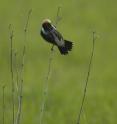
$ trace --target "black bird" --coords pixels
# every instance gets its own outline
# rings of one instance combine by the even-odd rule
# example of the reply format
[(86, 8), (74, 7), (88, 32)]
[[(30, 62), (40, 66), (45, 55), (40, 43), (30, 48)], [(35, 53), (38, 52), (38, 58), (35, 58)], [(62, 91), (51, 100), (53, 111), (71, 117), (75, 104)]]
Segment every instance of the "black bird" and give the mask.
[(72, 50), (72, 45), (73, 43), (71, 41), (65, 40), (61, 34), (59, 33), (54, 25), (52, 25), (51, 21), (49, 19), (45, 19), (42, 24), (41, 32), (40, 33), (43, 38), (48, 42), (52, 44), (57, 46), (61, 54), (65, 55), (69, 53), (67, 52)]

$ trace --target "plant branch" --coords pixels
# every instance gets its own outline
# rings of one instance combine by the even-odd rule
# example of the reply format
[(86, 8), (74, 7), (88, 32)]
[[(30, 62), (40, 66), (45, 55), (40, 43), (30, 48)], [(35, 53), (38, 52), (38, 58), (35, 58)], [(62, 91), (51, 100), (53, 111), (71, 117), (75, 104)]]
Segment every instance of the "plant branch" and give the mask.
[[(20, 74), (21, 72), (21, 78), (20, 82), (18, 86), (18, 109), (17, 113), (16, 124), (20, 124), (21, 113), (22, 107), (22, 101), (23, 93), (22, 95), (23, 89), (23, 85), (24, 81), (23, 77), (24, 71), (24, 65), (26, 53), (26, 49), (27, 35), (28, 28), (31, 12), (32, 14), (32, 9), (30, 9), (28, 13), (28, 14), (25, 27), (24, 30), (24, 44), (22, 56), (21, 70)], [(17, 72), (17, 77), (18, 75), (18, 70)]]
[(31, 12), (32, 14), (32, 9), (30, 9), (28, 13), (26, 24), (24, 30), (25, 34), (27, 32), (29, 23)]
[(5, 124), (5, 85), (3, 85), (3, 124)]
[(11, 23), (9, 26), (10, 34), (10, 44), (11, 42), (10, 49), (11, 49), (10, 52), (10, 59), (11, 63), (10, 61), (11, 73), (12, 87), (12, 123), (14, 124), (15, 113), (14, 108), (15, 105), (14, 100), (14, 79), (13, 66), (13, 44), (14, 32), (12, 28), (12, 27)]
[(59, 22), (60, 20), (61, 22), (62, 17), (60, 16), (61, 6), (58, 7), (56, 18), (55, 20), (55, 24), (56, 28)]
[(84, 92), (82, 100), (80, 109), (78, 117), (77, 124), (80, 124), (80, 120), (83, 109), (83, 107), (85, 100), (87, 91), (88, 83), (90, 75), (91, 70), (92, 60), (94, 55), (95, 41), (96, 40), (95, 36), (95, 32), (93, 32), (93, 43), (91, 55), (88, 68), (88, 71), (85, 83)]
[[(44, 115), (45, 107), (48, 93), (48, 85), (49, 77), (51, 70), (52, 63), (54, 52), (54, 45), (52, 45), (51, 49), (50, 58), (49, 56), (49, 60), (48, 64), (49, 62), (48, 66), (47, 75), (45, 79), (45, 82), (43, 92), (43, 97), (41, 107), (39, 118), (39, 124), (43, 124), (42, 123)], [(61, 7), (58, 7), (57, 13), (55, 21), (55, 26), (57, 26), (57, 25), (60, 20), (61, 19), (59, 15)]]

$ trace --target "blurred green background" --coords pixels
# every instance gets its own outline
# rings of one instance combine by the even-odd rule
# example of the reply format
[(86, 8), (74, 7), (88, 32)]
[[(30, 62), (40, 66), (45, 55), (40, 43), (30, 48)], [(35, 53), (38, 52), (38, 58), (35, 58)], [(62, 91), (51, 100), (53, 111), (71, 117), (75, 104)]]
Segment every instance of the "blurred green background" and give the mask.
[[(46, 18), (50, 18), (54, 24), (55, 17), (56, 19), (57, 7), (60, 5), (62, 9), (61, 13), (62, 19), (57, 26), (58, 30), (62, 33), (65, 38), (74, 41), (74, 45), (73, 50), (69, 55), (65, 56), (61, 56), (57, 48), (55, 50), (53, 59), (51, 72), (49, 80), (49, 91), (47, 99), (47, 103), (45, 113), (43, 120), (43, 124), (76, 124), (78, 114), (83, 94), (83, 90), (87, 73), (90, 54), (91, 54), (92, 42), (92, 32), (95, 31), (97, 32), (97, 38), (95, 46), (95, 50), (88, 87), (87, 95), (83, 111), (81, 118), (81, 124), (117, 124), (117, 88), (117, 57), (116, 53), (117, 47), (117, 0), (73, 0), (71, 1), (65, 0), (1, 0), (0, 5), (0, 124), (2, 124), (2, 87), (4, 83), (6, 85), (5, 92), (5, 124), (11, 124), (12, 122), (11, 88), (10, 59), (10, 48), (9, 31), (8, 27), (11, 23), (14, 31), (13, 50), (17, 52), (18, 59), (16, 63), (21, 64), (22, 52), (24, 44), (24, 29), (26, 22), (28, 10), (32, 9), (32, 13), (30, 18), (27, 35), (26, 52), (25, 64), (24, 69), (23, 100), (21, 122), (21, 124), (39, 124), (39, 116), (42, 97), (43, 86), (45, 78), (47, 71), (51, 45), (46, 43), (40, 36), (40, 31), (42, 20)], [(15, 99), (15, 113), (17, 109), (17, 96)]]

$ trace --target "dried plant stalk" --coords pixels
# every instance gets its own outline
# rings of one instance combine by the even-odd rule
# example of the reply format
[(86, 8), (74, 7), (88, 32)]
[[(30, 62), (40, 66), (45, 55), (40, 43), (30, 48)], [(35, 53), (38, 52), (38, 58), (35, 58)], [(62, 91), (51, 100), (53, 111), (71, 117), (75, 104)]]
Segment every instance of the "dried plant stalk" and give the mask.
[[(46, 102), (48, 93), (48, 86), (49, 76), (51, 71), (52, 63), (54, 52), (54, 45), (52, 45), (51, 50), (51, 51), (48, 64), (48, 70), (47, 68), (48, 72), (47, 70), (47, 75), (45, 79), (44, 87), (43, 92), (43, 97), (41, 107), (39, 118), (39, 124), (42, 124), (43, 119), (44, 115)], [(59, 15), (61, 7), (58, 7), (57, 13), (55, 21), (55, 25), (56, 27), (58, 23), (61, 19), (61, 17)]]
[(3, 124), (5, 124), (5, 85), (3, 85)]
[(14, 91), (14, 79), (13, 66), (13, 40), (14, 34), (11, 23), (9, 26), (10, 34), (10, 44), (11, 42), (10, 47), (10, 62), (11, 60), (10, 64), (11, 70), (11, 74), (12, 88), (12, 123), (14, 124), (15, 114), (15, 102), (14, 104), (15, 100), (14, 96), (15, 98)]
[[(20, 76), (21, 74), (20, 82), (18, 84), (18, 108), (16, 120), (16, 124), (20, 124), (21, 114), (22, 106), (22, 102), (23, 92), (22, 94), (23, 90), (23, 86), (24, 80), (23, 76), (24, 72), (24, 65), (26, 52), (26, 48), (27, 36), (28, 27), (31, 13), (32, 13), (32, 9), (30, 9), (28, 13), (28, 14), (25, 27), (24, 30), (24, 44), (22, 56), (21, 73), (20, 71)], [(18, 77), (18, 70), (17, 72), (17, 79)], [(18, 82), (18, 79), (17, 80)]]
[(89, 63), (87, 75), (85, 83), (84, 92), (83, 91), (83, 96), (80, 109), (78, 116), (77, 124), (80, 124), (80, 120), (83, 109), (83, 106), (85, 101), (87, 90), (89, 80), (91, 69), (92, 61), (94, 54), (95, 43), (96, 37), (95, 36), (95, 32), (93, 32), (93, 43), (91, 55)]

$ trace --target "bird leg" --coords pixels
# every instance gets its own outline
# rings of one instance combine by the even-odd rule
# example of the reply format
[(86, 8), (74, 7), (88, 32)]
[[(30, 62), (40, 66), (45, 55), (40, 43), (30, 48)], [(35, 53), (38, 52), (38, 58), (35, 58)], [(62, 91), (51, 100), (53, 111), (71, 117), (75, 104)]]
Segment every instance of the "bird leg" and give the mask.
[(54, 49), (54, 45), (52, 45), (51, 50), (52, 52)]

